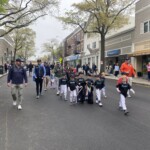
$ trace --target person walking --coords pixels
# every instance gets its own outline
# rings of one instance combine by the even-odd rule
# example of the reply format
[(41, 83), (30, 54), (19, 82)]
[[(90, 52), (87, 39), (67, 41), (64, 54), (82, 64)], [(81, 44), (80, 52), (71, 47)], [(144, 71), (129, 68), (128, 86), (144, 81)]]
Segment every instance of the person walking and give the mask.
[(30, 78), (32, 75), (33, 65), (31, 61), (30, 64), (28, 65), (29, 73)]
[(50, 80), (50, 67), (47, 62), (44, 62), (44, 66), (46, 71), (46, 75), (44, 79), (44, 91), (47, 91), (48, 84)]
[(118, 63), (116, 63), (114, 67), (114, 73), (115, 77), (118, 77), (119, 71), (120, 69)]
[[(129, 58), (126, 58), (125, 62), (121, 65), (120, 70), (122, 74), (126, 74), (126, 75), (128, 78), (128, 82), (131, 87), (132, 85), (132, 77), (135, 77), (136, 75), (133, 67), (131, 63)], [(132, 97), (131, 96), (129, 92), (128, 90), (128, 97)]]
[(41, 59), (37, 60), (37, 64), (34, 69), (33, 73), (33, 77), (36, 83), (36, 94), (37, 94), (36, 98), (39, 99), (39, 96), (42, 95), (43, 80), (46, 75), (46, 71), (44, 65), (41, 64), (41, 60), (39, 60)]
[(150, 61), (147, 65), (147, 69), (148, 77), (148, 81), (150, 81)]
[(55, 80), (56, 84), (56, 88), (57, 92), (56, 95), (59, 95), (60, 93), (59, 85), (59, 81), (60, 77), (62, 77), (63, 70), (59, 63), (58, 62), (54, 68)]
[(19, 105), (18, 106), (18, 110), (21, 110), (22, 108), (23, 92), (23, 84), (24, 84), (26, 88), (27, 84), (27, 81), (28, 83), (27, 76), (25, 69), (21, 66), (21, 59), (17, 58), (15, 63), (14, 66), (11, 67), (9, 71), (7, 79), (7, 83), (8, 87), (11, 87), (11, 92), (13, 100), (13, 106)]

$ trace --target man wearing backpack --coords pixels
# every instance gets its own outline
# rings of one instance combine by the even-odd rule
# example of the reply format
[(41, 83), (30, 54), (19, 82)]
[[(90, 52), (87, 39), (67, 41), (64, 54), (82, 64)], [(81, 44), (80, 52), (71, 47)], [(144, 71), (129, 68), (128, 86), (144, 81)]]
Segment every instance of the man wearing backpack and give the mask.
[(27, 78), (26, 71), (21, 65), (21, 59), (17, 58), (15, 63), (10, 69), (8, 74), (7, 83), (8, 87), (11, 87), (11, 92), (13, 100), (13, 106), (16, 106), (18, 103), (18, 109), (21, 110), (22, 108), (21, 103), (22, 105), (23, 95), (23, 84), (24, 84), (26, 88), (27, 84)]

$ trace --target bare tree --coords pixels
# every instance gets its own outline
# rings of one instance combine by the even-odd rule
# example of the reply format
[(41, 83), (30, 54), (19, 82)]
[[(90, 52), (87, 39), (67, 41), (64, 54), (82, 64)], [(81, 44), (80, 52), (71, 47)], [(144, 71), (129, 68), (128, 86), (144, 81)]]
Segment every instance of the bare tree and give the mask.
[(5, 8), (5, 11), (2, 11), (0, 14), (0, 27), (2, 27), (6, 29), (6, 31), (1, 34), (0, 37), (4, 36), (4, 35), (9, 33), (15, 29), (18, 29), (29, 26), (32, 23), (41, 17), (42, 17), (48, 14), (53, 12), (54, 10), (58, 5), (58, 0), (9, 0), (8, 4), (4, 3), (3, 8)]

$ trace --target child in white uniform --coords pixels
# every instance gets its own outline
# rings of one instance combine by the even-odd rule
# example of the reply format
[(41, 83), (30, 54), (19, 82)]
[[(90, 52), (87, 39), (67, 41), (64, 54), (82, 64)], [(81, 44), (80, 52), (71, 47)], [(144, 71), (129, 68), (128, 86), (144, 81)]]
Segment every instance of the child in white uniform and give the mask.
[(122, 109), (124, 111), (124, 115), (128, 115), (129, 112), (128, 112), (126, 104), (126, 99), (128, 90), (130, 90), (134, 95), (135, 93), (135, 92), (127, 82), (126, 78), (124, 76), (122, 79), (122, 83), (120, 83), (116, 86), (117, 88), (117, 90), (120, 94), (119, 109)]
[(64, 99), (67, 100), (67, 85), (68, 81), (65, 74), (64, 77), (59, 80), (60, 94), (60, 96), (61, 98), (63, 93), (64, 95)]
[(72, 75), (71, 78), (68, 82), (68, 89), (70, 92), (70, 104), (77, 103), (77, 93), (76, 88), (77, 84), (76, 81)]

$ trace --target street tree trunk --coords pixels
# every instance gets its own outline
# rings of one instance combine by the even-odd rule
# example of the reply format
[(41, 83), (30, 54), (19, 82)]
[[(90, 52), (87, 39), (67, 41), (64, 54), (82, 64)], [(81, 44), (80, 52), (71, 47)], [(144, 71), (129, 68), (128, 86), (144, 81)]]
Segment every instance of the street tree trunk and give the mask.
[(100, 34), (101, 36), (101, 44), (100, 57), (101, 58), (100, 61), (100, 73), (105, 72), (105, 34)]

